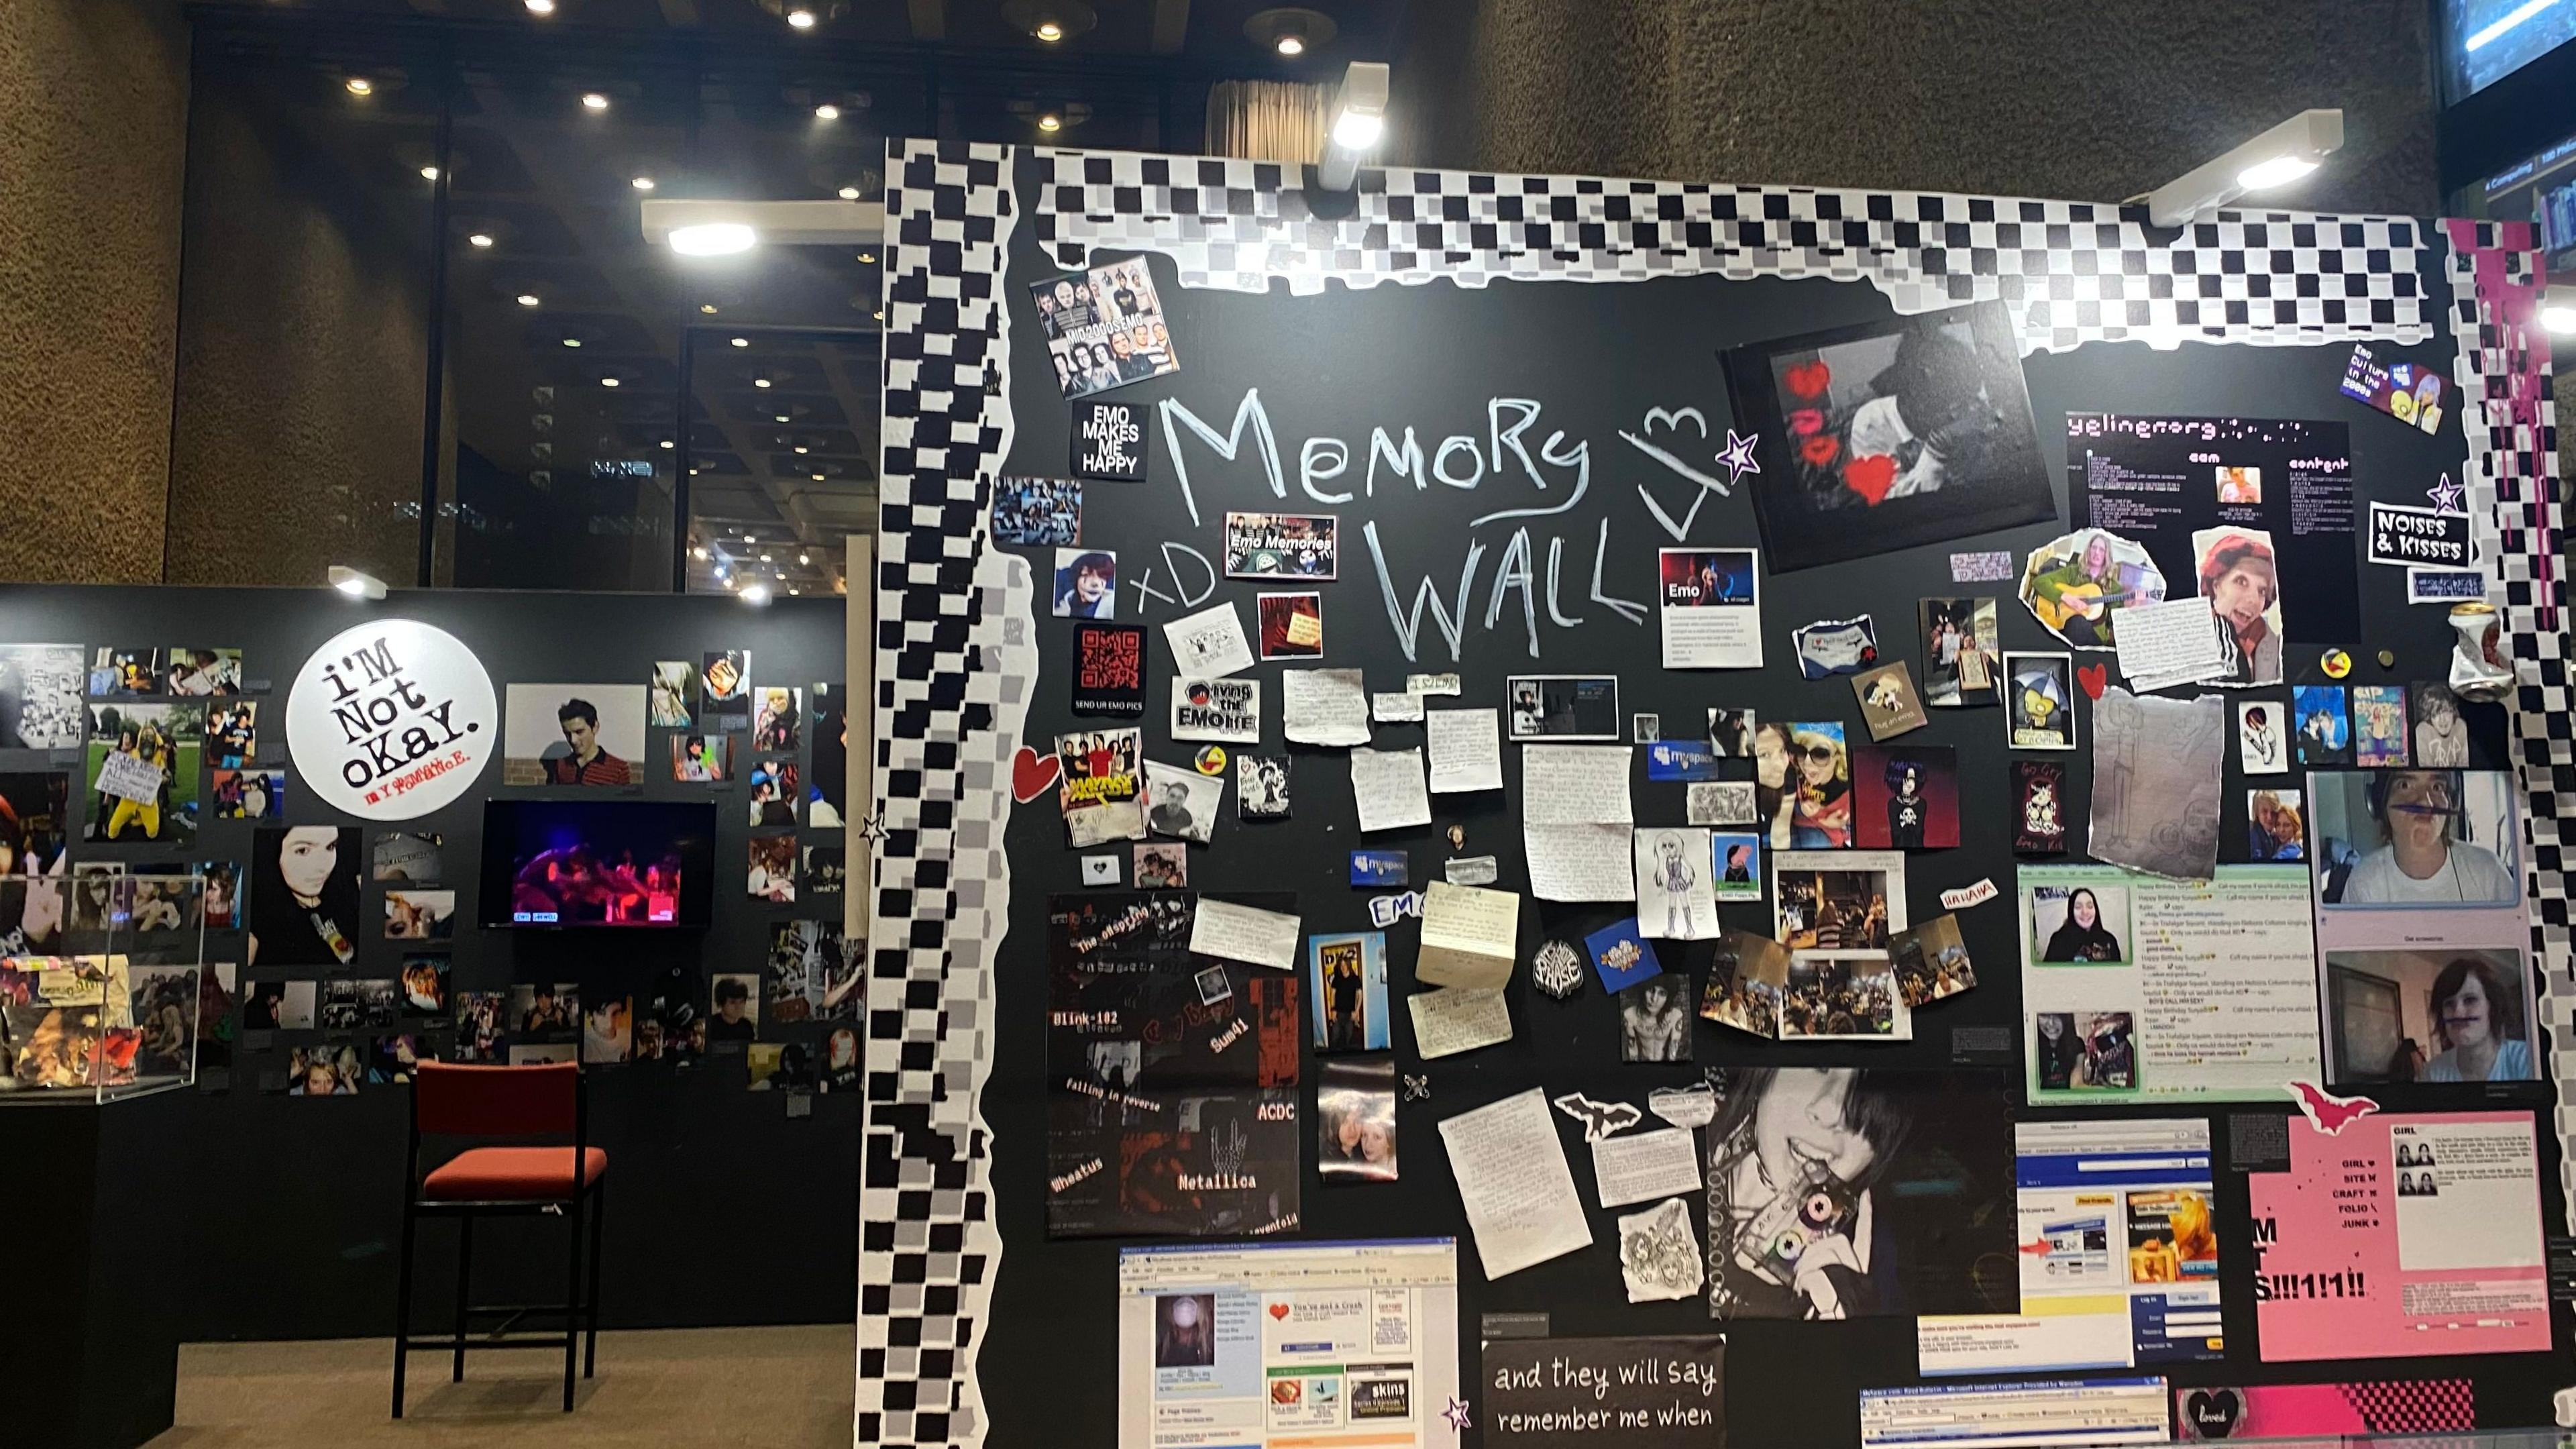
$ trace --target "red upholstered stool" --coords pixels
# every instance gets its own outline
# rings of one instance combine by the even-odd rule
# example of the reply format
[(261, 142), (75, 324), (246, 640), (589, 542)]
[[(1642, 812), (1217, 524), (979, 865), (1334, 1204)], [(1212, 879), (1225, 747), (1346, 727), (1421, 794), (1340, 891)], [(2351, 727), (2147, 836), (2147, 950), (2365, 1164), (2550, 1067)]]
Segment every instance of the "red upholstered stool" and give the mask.
[[(564, 1354), (564, 1411), (574, 1408), (576, 1349), (584, 1378), (595, 1370), (600, 1240), (607, 1153), (587, 1143), (586, 1091), (578, 1065), (567, 1063), (508, 1067), (424, 1063), (417, 1068), (412, 1090), (393, 1392), (393, 1417), (403, 1415), (408, 1353), (417, 1349), (451, 1351), (453, 1379), (462, 1382), (466, 1350), (561, 1347)], [(562, 1215), (569, 1226), (565, 1301), (558, 1305), (469, 1305), (473, 1225), (478, 1216)], [(414, 1345), (411, 1306), (417, 1220), (424, 1216), (451, 1216), (460, 1221), (459, 1262), (452, 1334)], [(472, 1146), (422, 1175), (422, 1139), (429, 1137), (570, 1137), (567, 1146)], [(512, 1337), (509, 1328), (528, 1315), (561, 1316), (563, 1333)], [(469, 1341), (467, 1327), (477, 1316), (501, 1316), (493, 1336)], [(589, 1226), (587, 1295), (584, 1291), (583, 1233), (585, 1216)]]

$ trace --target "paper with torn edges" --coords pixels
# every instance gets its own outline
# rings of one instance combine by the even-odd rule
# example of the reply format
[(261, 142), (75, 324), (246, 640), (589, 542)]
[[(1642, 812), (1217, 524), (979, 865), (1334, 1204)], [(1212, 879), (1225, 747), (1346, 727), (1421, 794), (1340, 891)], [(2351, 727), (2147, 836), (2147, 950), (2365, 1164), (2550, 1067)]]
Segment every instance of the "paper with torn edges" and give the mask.
[(1432, 793), (1454, 793), (1503, 789), (1499, 712), (1493, 709), (1445, 709), (1426, 712), (1426, 741), (1429, 752), (1429, 788)]
[(2211, 600), (2200, 595), (2122, 609), (2114, 642), (2119, 668), (2134, 690), (2146, 692), (2217, 678), (2229, 672), (2221, 651)]
[(1407, 675), (1406, 686), (1407, 692), (1421, 696), (1442, 696), (1455, 697), (1463, 694), (1461, 676), (1456, 673), (1443, 673), (1431, 674), (1417, 673)]
[(1413, 994), (1407, 1003), (1412, 1018), (1417, 1054), (1428, 1061), (1511, 1040), (1513, 1031), (1504, 993), (1499, 987), (1478, 988), (1440, 988)]
[(1175, 670), (1179, 675), (1218, 678), (1251, 667), (1256, 661), (1236, 608), (1228, 602), (1164, 624), (1163, 629), (1174, 658)]
[(1280, 678), (1286, 739), (1293, 742), (1330, 746), (1365, 746), (1371, 739), (1367, 695), (1360, 670), (1293, 669), (1283, 670)]
[(1522, 749), (1522, 805), (1525, 824), (1633, 824), (1629, 791), (1632, 746), (1623, 745), (1567, 745), (1527, 744)]
[(1444, 877), (1449, 884), (1464, 886), (1490, 886), (1499, 879), (1499, 859), (1491, 854), (1469, 857), (1455, 857), (1443, 863)]
[(1297, 964), (1301, 917), (1202, 897), (1196, 903), (1188, 950), (1198, 954), (1284, 970), (1294, 970)]
[(1415, 976), (1423, 984), (1454, 987), (1500, 987), (1508, 982), (1516, 956), (1520, 897), (1515, 893), (1440, 882), (1433, 882), (1425, 889)]
[(1648, 1093), (1648, 1108), (1654, 1115), (1678, 1128), (1695, 1128), (1707, 1125), (1715, 1117), (1717, 1101), (1713, 1087), (1705, 1081), (1685, 1087), (1660, 1087)]
[(1997, 898), (2000, 892), (1990, 878), (1981, 878), (1968, 886), (1940, 891), (1940, 900), (1946, 910), (1960, 911)]
[(1593, 1245), (1590, 1228), (1541, 1088), (1535, 1088), (1441, 1121), (1440, 1129), (1486, 1279), (1492, 1280)]
[(1370, 695), (1370, 707), (1373, 720), (1380, 723), (1418, 722), (1425, 716), (1421, 696), (1407, 692), (1377, 692)]
[(1413, 749), (1384, 751), (1361, 748), (1350, 752), (1351, 778), (1360, 829), (1363, 833), (1432, 824), (1429, 799), (1425, 788), (1421, 750)]
[(1608, 1208), (1699, 1191), (1701, 1180), (1696, 1138), (1689, 1129), (1672, 1127), (1597, 1140), (1591, 1143), (1599, 1206)]
[(1607, 822), (1603, 824), (1524, 824), (1524, 850), (1532, 894), (1540, 899), (1570, 902), (1611, 902), (1635, 900), (1635, 880), (1631, 870), (1632, 826)]
[(2215, 873), (2219, 845), (2220, 797), (2228, 727), (2225, 700), (2207, 693), (2188, 700), (2138, 696), (2112, 686), (2095, 705), (2090, 819), (2086, 849), (2099, 860), (2174, 879), (2210, 880)]

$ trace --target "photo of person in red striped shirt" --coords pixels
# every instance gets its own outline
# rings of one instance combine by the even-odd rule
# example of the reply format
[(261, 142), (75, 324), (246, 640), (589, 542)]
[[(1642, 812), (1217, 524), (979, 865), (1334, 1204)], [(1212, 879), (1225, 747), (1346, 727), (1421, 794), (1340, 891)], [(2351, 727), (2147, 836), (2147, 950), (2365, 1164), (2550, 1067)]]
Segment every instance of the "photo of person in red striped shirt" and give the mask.
[(625, 785), (631, 782), (630, 764), (605, 750), (598, 739), (599, 714), (593, 704), (578, 697), (567, 700), (556, 712), (570, 753), (545, 759), (548, 783), (560, 785)]

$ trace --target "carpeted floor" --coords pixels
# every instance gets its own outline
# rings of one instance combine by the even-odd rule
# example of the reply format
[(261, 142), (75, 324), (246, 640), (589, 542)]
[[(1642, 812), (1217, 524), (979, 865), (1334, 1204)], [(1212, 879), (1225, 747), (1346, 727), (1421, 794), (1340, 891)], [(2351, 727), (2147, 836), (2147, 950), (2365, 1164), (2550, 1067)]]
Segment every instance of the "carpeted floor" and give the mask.
[(390, 1419), (391, 1340), (188, 1345), (181, 1352), (175, 1428), (151, 1441), (146, 1449), (258, 1449), (325, 1444), (341, 1449), (375, 1446), (545, 1446), (556, 1449), (761, 1445), (765, 1449), (843, 1449), (852, 1444), (853, 1329), (829, 1325), (601, 1334), (596, 1378), (580, 1382), (575, 1413), (560, 1412), (560, 1357), (535, 1350), (468, 1356), (466, 1382), (451, 1383), (448, 1358), (427, 1352), (413, 1356), (406, 1419)]

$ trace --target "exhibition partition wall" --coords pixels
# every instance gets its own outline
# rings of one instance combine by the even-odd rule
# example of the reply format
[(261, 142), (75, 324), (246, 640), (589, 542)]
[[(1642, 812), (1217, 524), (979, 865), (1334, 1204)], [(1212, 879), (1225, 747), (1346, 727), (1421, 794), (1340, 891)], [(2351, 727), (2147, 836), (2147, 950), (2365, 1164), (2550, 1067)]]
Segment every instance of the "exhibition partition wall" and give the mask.
[(2570, 1342), (2547, 1269), (2568, 1229), (2559, 1069), (2571, 981), (2559, 847), (2567, 726), (2552, 422), (2528, 228), (2245, 210), (2163, 231), (2114, 206), (1918, 194), (1388, 170), (1337, 196), (1290, 167), (1198, 158), (909, 142), (890, 156), (878, 716), (880, 846), (868, 986), (858, 1443), (943, 1444), (1886, 1443), (1978, 1422), (2016, 1442), (2546, 1423)]

